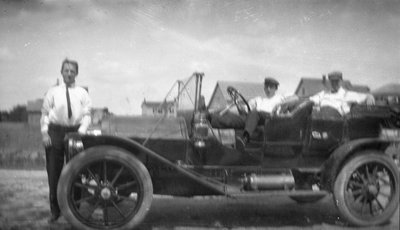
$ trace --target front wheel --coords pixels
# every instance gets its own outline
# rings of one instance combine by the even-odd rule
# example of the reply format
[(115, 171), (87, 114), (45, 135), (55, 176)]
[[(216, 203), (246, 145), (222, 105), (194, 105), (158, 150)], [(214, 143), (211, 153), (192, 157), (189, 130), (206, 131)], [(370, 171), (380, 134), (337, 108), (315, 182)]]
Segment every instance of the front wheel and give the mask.
[(144, 165), (137, 158), (127, 151), (117, 148), (109, 146), (99, 146), (88, 149), (74, 157), (64, 168), (61, 175), (58, 186), (58, 201), (63, 215), (75, 228), (91, 230), (98, 229), (112, 229), (116, 230), (127, 229), (131, 229), (140, 224), (149, 210), (152, 200), (153, 189), (150, 176)]
[(384, 224), (389, 221), (396, 211), (399, 204), (399, 175), (396, 166), (390, 158), (381, 152), (371, 151), (366, 151), (359, 154), (347, 161), (339, 173), (334, 184), (334, 201), (340, 213), (349, 223), (360, 226), (371, 226)]

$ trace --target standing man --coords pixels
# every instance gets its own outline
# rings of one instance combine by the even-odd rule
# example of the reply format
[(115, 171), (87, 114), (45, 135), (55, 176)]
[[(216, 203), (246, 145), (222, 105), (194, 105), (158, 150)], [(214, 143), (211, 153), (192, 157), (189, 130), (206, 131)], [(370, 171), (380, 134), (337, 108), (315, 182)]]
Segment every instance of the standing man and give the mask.
[(68, 132), (77, 132), (81, 134), (85, 133), (91, 121), (90, 110), (91, 112), (91, 100), (87, 91), (83, 88), (75, 85), (75, 80), (78, 74), (78, 63), (73, 60), (66, 59), (62, 62), (61, 71), (64, 84), (57, 85), (49, 89), (44, 98), (42, 109), (42, 114), (40, 122), (43, 143), (45, 147), (46, 157), (46, 167), (48, 176), (50, 205), (51, 215), (49, 219), (50, 223), (56, 221), (60, 216), (60, 210), (57, 199), (57, 187), (59, 179), (64, 163), (64, 138)]
[(328, 78), (331, 84), (331, 91), (322, 91), (313, 96), (310, 97), (310, 100), (314, 102), (315, 106), (320, 108), (325, 107), (329, 107), (335, 109), (342, 116), (350, 112), (351, 106), (353, 104), (359, 104), (364, 103), (368, 105), (374, 105), (375, 103), (374, 97), (370, 94), (356, 92), (347, 90), (342, 87), (342, 73), (338, 71), (334, 71), (328, 74)]

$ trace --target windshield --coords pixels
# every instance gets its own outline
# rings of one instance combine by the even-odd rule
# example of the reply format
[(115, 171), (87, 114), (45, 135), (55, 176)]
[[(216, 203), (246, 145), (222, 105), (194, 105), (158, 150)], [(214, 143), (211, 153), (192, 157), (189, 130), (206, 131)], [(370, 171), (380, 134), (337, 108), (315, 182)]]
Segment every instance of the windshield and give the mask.
[(178, 104), (178, 111), (193, 110), (195, 105), (196, 93), (196, 78), (192, 76), (191, 77), (178, 81), (178, 83), (179, 87), (177, 100)]
[[(203, 74), (201, 73), (194, 73), (190, 77), (180, 80), (176, 81), (167, 94), (164, 100), (165, 102), (169, 101), (173, 101), (176, 107), (177, 114), (176, 115), (183, 118), (188, 125), (192, 117), (194, 112), (198, 106), (197, 102), (201, 91), (201, 85)], [(158, 128), (166, 116), (162, 116), (159, 121), (155, 125), (153, 130), (143, 143), (144, 146)], [(189, 124), (188, 128), (187, 126), (189, 134), (191, 131), (191, 127)]]
[(182, 80), (177, 80), (168, 93), (165, 99), (167, 101), (174, 101), (178, 112), (189, 111), (193, 111), (197, 105), (195, 101), (199, 101), (198, 96), (196, 98), (196, 93), (200, 96), (201, 84), (201, 80), (202, 74), (195, 73), (188, 78), (180, 79)]

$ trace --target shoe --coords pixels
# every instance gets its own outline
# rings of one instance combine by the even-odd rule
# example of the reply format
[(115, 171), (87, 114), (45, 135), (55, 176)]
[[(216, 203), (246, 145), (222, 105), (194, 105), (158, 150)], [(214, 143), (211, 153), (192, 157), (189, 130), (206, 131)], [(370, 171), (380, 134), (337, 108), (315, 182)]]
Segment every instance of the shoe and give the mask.
[(242, 153), (246, 153), (246, 141), (242, 139), (244, 138), (237, 136), (236, 139), (236, 150), (237, 150)]
[(245, 130), (242, 137), (244, 144), (245, 142), (245, 145), (249, 143), (250, 141), (250, 136), (248, 132), (246, 131)]
[(48, 220), (48, 223), (53, 223), (57, 221), (60, 216), (60, 214), (52, 214)]

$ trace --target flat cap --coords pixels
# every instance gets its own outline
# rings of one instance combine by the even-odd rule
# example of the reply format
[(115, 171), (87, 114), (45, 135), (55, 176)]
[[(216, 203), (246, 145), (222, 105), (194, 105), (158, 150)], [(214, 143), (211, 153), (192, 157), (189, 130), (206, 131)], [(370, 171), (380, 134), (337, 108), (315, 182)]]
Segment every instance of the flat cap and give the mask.
[(264, 85), (273, 85), (278, 86), (279, 84), (279, 82), (275, 79), (271, 77), (266, 77), (264, 80)]
[(329, 73), (328, 74), (328, 79), (331, 80), (342, 80), (342, 72), (338, 71), (334, 71)]

